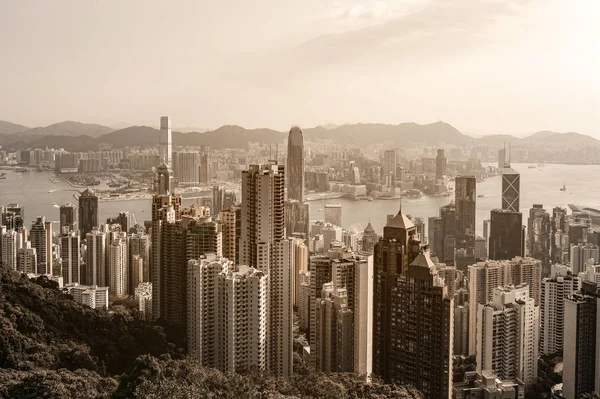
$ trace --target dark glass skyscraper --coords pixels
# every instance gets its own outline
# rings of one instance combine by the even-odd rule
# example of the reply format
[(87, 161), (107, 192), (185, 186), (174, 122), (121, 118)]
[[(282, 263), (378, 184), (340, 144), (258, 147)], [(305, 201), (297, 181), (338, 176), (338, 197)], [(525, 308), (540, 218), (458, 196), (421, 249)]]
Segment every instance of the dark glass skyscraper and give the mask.
[(457, 176), (455, 180), (456, 229), (456, 254), (455, 258), (456, 266), (461, 269), (466, 269), (467, 266), (475, 262), (475, 257), (474, 250), (475, 246), (476, 196), (476, 180), (475, 176)]
[(302, 131), (299, 127), (295, 126), (290, 129), (288, 140), (287, 167), (287, 177), (288, 199), (303, 202), (304, 198), (304, 157), (303, 136)]
[(510, 167), (502, 169), (502, 209), (516, 212), (520, 212), (520, 174)]
[(447, 160), (444, 153), (444, 149), (438, 149), (437, 151), (436, 162), (436, 179), (442, 179), (446, 172)]
[(92, 189), (86, 189), (79, 197), (79, 228), (82, 237), (84, 237), (91, 232), (93, 227), (99, 227), (98, 218), (98, 198)]
[(532, 257), (541, 261), (542, 263), (542, 277), (550, 277), (550, 255), (552, 227), (550, 216), (541, 204), (534, 204), (529, 213), (528, 226), (528, 240), (527, 244), (528, 252), (528, 256)]
[(522, 213), (500, 209), (491, 210), (490, 236), (489, 241), (489, 258), (492, 260), (510, 260), (518, 256), (524, 256), (524, 238), (522, 222)]
[(74, 204), (66, 203), (60, 206), (60, 232), (62, 235), (64, 227), (68, 228), (67, 232), (70, 231), (75, 231), (75, 210), (76, 208)]

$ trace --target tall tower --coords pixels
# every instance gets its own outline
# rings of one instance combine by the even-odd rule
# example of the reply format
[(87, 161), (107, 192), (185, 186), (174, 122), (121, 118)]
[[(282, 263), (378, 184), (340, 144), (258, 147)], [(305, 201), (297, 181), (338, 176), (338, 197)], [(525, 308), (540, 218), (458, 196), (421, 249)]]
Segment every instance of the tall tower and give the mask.
[(129, 284), (128, 279), (128, 265), (127, 240), (125, 233), (121, 233), (111, 244), (109, 250), (109, 289), (110, 287), (109, 294), (112, 296), (119, 297), (126, 296), (128, 293)]
[(446, 175), (447, 160), (444, 153), (444, 149), (438, 149), (437, 151), (436, 162), (436, 179), (438, 180), (443, 179), (443, 176)]
[(548, 277), (550, 274), (550, 261), (551, 235), (552, 227), (549, 213), (545, 210), (541, 204), (534, 204), (529, 213), (528, 226), (527, 255), (542, 261), (542, 265), (544, 269), (543, 277)]
[(48, 234), (51, 233), (47, 229), (47, 224), (44, 217), (38, 217), (36, 221), (31, 224), (30, 235), (31, 247), (36, 250), (37, 258), (37, 264), (34, 273), (41, 274), (46, 274), (51, 272), (51, 264), (48, 263)]
[(522, 214), (518, 212), (500, 209), (493, 209), (491, 213), (489, 246), (488, 255), (491, 260), (505, 260), (512, 259), (519, 256), (524, 256), (524, 235), (522, 223)]
[(516, 212), (520, 212), (520, 174), (509, 166), (502, 169), (502, 209)]
[(76, 208), (74, 204), (66, 203), (60, 206), (60, 234), (64, 233), (63, 229), (67, 226), (67, 232), (71, 231), (75, 231), (75, 210)]
[(456, 265), (458, 269), (465, 270), (468, 265), (474, 263), (475, 259), (474, 250), (475, 246), (476, 212), (476, 180), (475, 176), (458, 176), (455, 180), (456, 230)]
[(79, 197), (79, 228), (81, 235), (87, 237), (87, 234), (92, 231), (93, 227), (99, 227), (98, 218), (98, 198), (95, 194), (94, 191), (89, 188), (83, 191)]
[(288, 137), (287, 170), (288, 199), (303, 202), (304, 198), (304, 168), (305, 164), (304, 159), (304, 151), (302, 130), (299, 127), (295, 126), (291, 128)]
[(107, 286), (106, 275), (107, 254), (106, 245), (107, 240), (106, 233), (94, 227), (94, 229), (86, 235), (86, 243), (87, 247), (85, 256), (86, 262), (85, 284), (90, 285)]
[(60, 242), (61, 240), (61, 265), (63, 281), (64, 284), (77, 283), (81, 283), (80, 254), (80, 237), (79, 232), (70, 231), (68, 233), (61, 235)]
[(171, 122), (171, 118), (168, 116), (162, 116), (160, 122), (159, 150), (159, 155), (162, 163), (166, 164), (170, 168), (172, 168), (172, 141)]

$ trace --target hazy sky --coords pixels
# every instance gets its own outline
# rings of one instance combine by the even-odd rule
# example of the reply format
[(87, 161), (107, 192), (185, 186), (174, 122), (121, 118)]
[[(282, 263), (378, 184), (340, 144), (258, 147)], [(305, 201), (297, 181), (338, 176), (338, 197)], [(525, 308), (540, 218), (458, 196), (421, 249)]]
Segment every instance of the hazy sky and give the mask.
[(308, 126), (329, 123), (375, 122), (394, 123), (413, 121), (421, 124), (443, 120), (470, 134), (502, 133), (523, 134), (540, 130), (575, 131), (600, 137), (600, 0), (295, 0), (0, 0), (0, 119), (32, 126), (70, 120), (108, 124), (125, 123), (158, 125), (160, 115), (171, 115), (175, 126), (217, 127), (226, 124), (284, 129), (293, 124)]

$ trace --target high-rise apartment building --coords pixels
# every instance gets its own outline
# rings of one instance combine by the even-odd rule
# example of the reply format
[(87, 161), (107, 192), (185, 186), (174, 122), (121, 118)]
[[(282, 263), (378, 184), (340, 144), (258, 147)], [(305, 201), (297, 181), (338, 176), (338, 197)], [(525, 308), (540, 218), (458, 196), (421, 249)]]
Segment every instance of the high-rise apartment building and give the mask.
[(303, 135), (301, 129), (296, 126), (291, 128), (288, 137), (287, 162), (287, 199), (294, 200), (304, 203), (304, 154)]
[(564, 341), (564, 311), (566, 298), (578, 290), (578, 277), (573, 275), (569, 267), (562, 265), (552, 265), (550, 277), (542, 279), (542, 286), (540, 312), (541, 325), (540, 330), (540, 350), (543, 355), (549, 355), (561, 352), (562, 354)]
[(51, 254), (49, 250), (51, 248), (52, 228), (51, 223), (46, 221), (44, 217), (38, 217), (34, 223), (33, 221), (30, 231), (30, 240), (32, 248), (36, 249), (37, 259), (37, 264), (34, 273), (39, 274), (51, 274), (51, 269), (52, 263), (51, 258)]
[(79, 231), (72, 231), (72, 230), (60, 236), (61, 260), (61, 274), (63, 278), (63, 284), (81, 283), (81, 266), (80, 243), (80, 236)]
[(293, 304), (294, 308), (298, 306), (299, 291), (300, 285), (300, 280), (299, 276), (301, 272), (305, 272), (308, 271), (309, 265), (309, 253), (308, 248), (301, 239), (293, 239), (294, 262), (293, 279), (294, 283)]
[(104, 309), (108, 308), (109, 300), (109, 287), (100, 287), (95, 285), (89, 286), (81, 285), (74, 283), (74, 286), (67, 288), (72, 296), (74, 301), (78, 303), (89, 307), (93, 309)]
[(67, 227), (67, 232), (76, 230), (75, 226), (76, 220), (76, 215), (75, 211), (76, 207), (73, 203), (66, 203), (61, 205), (59, 209), (60, 223), (60, 234), (64, 233), (64, 228)]
[(570, 255), (565, 253), (568, 248), (565, 248), (564, 241), (565, 235), (568, 233), (565, 231), (566, 221), (566, 216), (567, 212), (565, 208), (555, 207), (552, 212), (552, 223), (551, 246), (551, 258), (553, 263), (561, 263), (568, 262), (568, 259), (564, 260), (564, 255)]
[(336, 226), (343, 227), (343, 222), (342, 205), (338, 203), (329, 203), (324, 206), (324, 220), (326, 223), (330, 223)]
[(134, 299), (138, 307), (138, 309), (144, 316), (147, 321), (153, 321), (152, 312), (152, 283), (148, 282), (142, 282), (135, 288), (134, 293)]
[(383, 174), (383, 181), (385, 185), (391, 186), (395, 185), (396, 180), (397, 158), (397, 151), (393, 149), (385, 151), (383, 155), (383, 169), (382, 167)]
[(570, 264), (573, 274), (577, 275), (582, 272), (586, 272), (586, 263), (593, 259), (594, 264), (600, 263), (600, 249), (597, 245), (591, 244), (577, 244), (575, 245), (571, 245), (570, 250), (571, 254), (570, 259)]
[(113, 240), (109, 248), (109, 282), (110, 294), (116, 297), (121, 297), (129, 294), (129, 280), (128, 282), (129, 274), (128, 261), (129, 259), (127, 250), (128, 250), (127, 240), (125, 233), (121, 233), (117, 238)]
[(450, 265), (454, 265), (457, 237), (457, 210), (455, 202), (452, 201), (447, 205), (440, 207), (440, 211), (442, 238), (442, 253), (440, 254), (436, 253), (441, 262)]
[(219, 215), (219, 220), (222, 232), (222, 253), (223, 257), (230, 260), (237, 265), (238, 243), (239, 245), (236, 224), (237, 219), (236, 217), (236, 209), (225, 209)]
[[(136, 233), (128, 236), (129, 248), (128, 247), (129, 263), (133, 264), (133, 256), (139, 256), (142, 265), (141, 282), (150, 282), (149, 266), (150, 258), (150, 238), (147, 234), (141, 233)], [(131, 293), (138, 285), (131, 283), (129, 289)], [(130, 271), (130, 278), (133, 275)]]
[(528, 251), (527, 255), (540, 260), (542, 263), (544, 277), (548, 277), (550, 274), (550, 255), (551, 245), (552, 225), (549, 213), (545, 210), (541, 204), (534, 204), (530, 210), (528, 222), (528, 227), (527, 231), (528, 235), (527, 246)]
[(268, 291), (267, 276), (261, 271), (245, 266), (236, 267), (231, 261), (214, 257), (190, 261), (187, 268), (187, 300), (188, 304), (187, 333), (188, 351), (192, 357), (208, 367), (213, 367), (225, 372), (233, 372), (252, 369), (267, 371)]
[(518, 212), (501, 209), (495, 209), (491, 211), (490, 233), (488, 255), (491, 260), (505, 260), (520, 256), (524, 256), (524, 234), (522, 222), (522, 214)]
[(106, 244), (107, 242), (107, 237), (105, 232), (94, 227), (87, 235), (86, 240), (85, 267), (85, 283), (89, 285), (107, 286), (106, 274), (107, 256)]
[(582, 282), (581, 290), (574, 293), (565, 300), (564, 333), (565, 338), (563, 348), (563, 397), (567, 399), (581, 399), (583, 395), (600, 391), (600, 341), (599, 337), (600, 329), (598, 313), (600, 311), (599, 306), (600, 291), (596, 282), (587, 280)]
[(27, 274), (32, 273), (37, 275), (37, 263), (38, 265), (36, 249), (31, 247), (31, 241), (26, 241), (23, 246), (17, 250), (17, 265), (16, 270)]
[(159, 150), (160, 161), (165, 164), (170, 168), (172, 168), (172, 141), (171, 122), (171, 118), (168, 116), (162, 116), (160, 122)]
[(4, 265), (8, 268), (12, 270), (17, 270), (17, 254), (19, 249), (18, 242), (19, 242), (18, 237), (19, 233), (14, 230), (9, 230), (4, 232), (3, 233), (1, 239), (2, 243), (1, 248), (1, 260)]
[(446, 175), (447, 161), (447, 160), (444, 153), (444, 149), (437, 149), (436, 164), (436, 179), (440, 180), (441, 179)]
[(520, 174), (510, 167), (506, 167), (502, 169), (502, 209), (514, 212), (520, 212)]
[(462, 270), (466, 270), (467, 266), (474, 263), (475, 259), (476, 214), (476, 180), (475, 176), (457, 176), (455, 180), (455, 195), (456, 217), (456, 241), (455, 262), (457, 267)]
[(2, 212), (2, 220), (0, 224), (6, 226), (8, 230), (13, 229), (17, 231), (22, 231), (24, 226), (24, 207), (23, 207), (17, 203), (13, 203), (7, 205)]
[(79, 204), (79, 208), (78, 223), (80, 232), (83, 237), (87, 237), (87, 234), (92, 231), (93, 227), (99, 227), (98, 218), (98, 198), (95, 194), (94, 191), (88, 188), (81, 193), (78, 200)]
[(524, 284), (516, 287), (512, 286), (498, 287), (494, 288), (492, 301), (484, 305), (478, 305), (477, 314), (477, 371), (488, 370), (493, 370), (500, 379), (520, 379), (528, 388), (536, 383), (537, 377), (539, 318), (539, 307), (535, 305), (534, 299), (529, 296), (529, 288)]
[(468, 268), (469, 294), (469, 355), (476, 355), (477, 317), (478, 305), (484, 305), (493, 300), (494, 290), (498, 287), (504, 287), (510, 285), (516, 285), (526, 284), (529, 291), (529, 296), (534, 299), (535, 306), (539, 306), (541, 299), (541, 261), (530, 258), (515, 258), (509, 261), (494, 261), (490, 260), (476, 263)]

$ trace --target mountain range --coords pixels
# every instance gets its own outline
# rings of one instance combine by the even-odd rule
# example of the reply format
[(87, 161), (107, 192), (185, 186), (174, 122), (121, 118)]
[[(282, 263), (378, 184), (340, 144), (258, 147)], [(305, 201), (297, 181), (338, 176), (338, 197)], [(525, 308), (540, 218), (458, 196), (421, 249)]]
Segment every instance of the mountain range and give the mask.
[[(576, 133), (559, 133), (548, 131), (540, 131), (529, 136), (520, 138), (508, 135), (491, 135), (475, 138), (464, 134), (450, 124), (443, 122), (436, 122), (430, 124), (402, 123), (397, 125), (383, 124), (348, 124), (339, 126), (331, 125), (303, 129), (304, 137), (310, 140), (333, 140), (337, 142), (363, 147), (373, 144), (392, 145), (409, 148), (422, 144), (431, 146), (443, 144), (456, 145), (478, 144), (493, 146), (502, 146), (504, 142), (519, 146), (538, 146), (571, 148), (600, 147), (600, 141), (592, 137)], [(0, 146), (9, 149), (38, 148), (52, 147), (64, 149), (68, 151), (81, 151), (94, 150), (101, 144), (111, 145), (115, 148), (132, 147), (152, 147), (158, 144), (159, 129), (143, 126), (133, 126), (116, 130), (106, 126), (70, 121), (61, 122), (49, 126), (32, 128), (8, 122), (0, 121)], [(205, 145), (215, 149), (224, 148), (247, 148), (248, 142), (279, 143), (285, 139), (287, 133), (266, 128), (248, 129), (235, 125), (226, 125), (217, 129), (199, 132), (185, 132), (173, 131), (173, 143), (178, 146), (196, 146)]]

